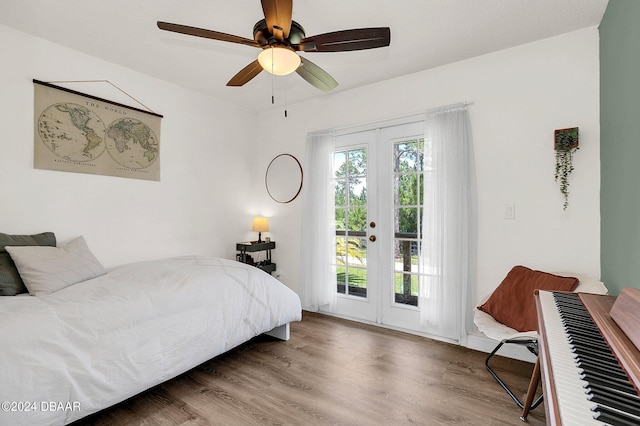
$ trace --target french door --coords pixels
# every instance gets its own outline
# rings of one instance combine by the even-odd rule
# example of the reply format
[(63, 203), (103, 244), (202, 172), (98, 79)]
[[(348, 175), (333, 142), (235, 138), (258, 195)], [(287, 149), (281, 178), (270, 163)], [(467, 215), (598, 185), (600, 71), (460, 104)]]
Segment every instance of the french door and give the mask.
[(430, 162), (425, 150), (423, 123), (419, 122), (337, 136), (333, 165), (336, 234), (335, 264), (338, 296), (336, 314), (347, 317), (413, 331), (425, 332), (419, 326), (418, 284), (425, 271), (420, 271), (418, 257), (421, 246), (422, 203), (424, 195), (424, 168), (430, 169)]

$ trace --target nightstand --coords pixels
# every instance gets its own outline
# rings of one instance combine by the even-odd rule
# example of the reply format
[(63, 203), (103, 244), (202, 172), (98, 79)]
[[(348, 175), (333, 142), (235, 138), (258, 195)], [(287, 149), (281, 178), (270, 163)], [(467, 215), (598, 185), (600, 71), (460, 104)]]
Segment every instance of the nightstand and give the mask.
[[(256, 242), (236, 243), (236, 250), (240, 253), (237, 253), (236, 258), (239, 262), (246, 263), (259, 268), (270, 274), (276, 270), (276, 264), (271, 262), (271, 250), (276, 248), (276, 244), (274, 240), (269, 242)], [(266, 260), (261, 261), (256, 263), (249, 253), (260, 252), (262, 251), (266, 251)]]

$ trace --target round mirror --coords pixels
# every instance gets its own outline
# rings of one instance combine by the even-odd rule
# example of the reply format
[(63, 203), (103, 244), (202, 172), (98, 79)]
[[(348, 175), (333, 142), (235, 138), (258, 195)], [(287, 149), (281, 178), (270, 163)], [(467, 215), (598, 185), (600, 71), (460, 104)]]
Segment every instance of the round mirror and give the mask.
[(302, 167), (297, 158), (289, 154), (280, 154), (271, 161), (267, 169), (265, 177), (265, 184), (268, 193), (273, 200), (280, 203), (288, 203), (292, 201), (297, 197), (301, 190), (303, 181), (303, 172)]

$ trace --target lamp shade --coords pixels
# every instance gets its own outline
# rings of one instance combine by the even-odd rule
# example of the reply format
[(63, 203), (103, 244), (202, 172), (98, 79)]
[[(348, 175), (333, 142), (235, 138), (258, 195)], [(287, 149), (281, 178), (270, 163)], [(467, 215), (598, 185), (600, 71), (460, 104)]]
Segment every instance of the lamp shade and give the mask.
[(254, 217), (253, 222), (252, 231), (257, 232), (267, 232), (269, 231), (268, 218), (264, 217)]
[(298, 54), (288, 47), (278, 46), (274, 46), (263, 50), (258, 56), (258, 61), (264, 70), (272, 74), (280, 76), (288, 75), (296, 70), (301, 65), (301, 60)]

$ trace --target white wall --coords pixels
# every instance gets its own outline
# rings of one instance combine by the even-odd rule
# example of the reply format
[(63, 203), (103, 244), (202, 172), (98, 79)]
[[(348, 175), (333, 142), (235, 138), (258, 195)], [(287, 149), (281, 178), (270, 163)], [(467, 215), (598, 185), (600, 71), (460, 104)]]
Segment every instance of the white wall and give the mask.
[[(185, 254), (202, 254), (233, 258), (236, 241), (242, 240), (250, 224), (249, 192), (252, 184), (247, 160), (253, 129), (245, 125), (256, 116), (227, 104), (11, 29), (0, 25), (1, 91), (0, 112), (0, 171), (0, 232), (20, 235), (53, 230), (60, 241), (84, 234), (91, 249), (106, 267), (133, 261)], [(161, 126), (161, 181), (157, 182), (33, 169), (33, 82), (34, 78), (45, 81), (76, 80), (109, 80), (164, 117)], [(67, 87), (138, 107), (136, 103), (106, 84), (82, 85), (74, 84)]]
[[(478, 234), (479, 238), (477, 300), (489, 293), (498, 285), (512, 266), (519, 264), (547, 271), (576, 271), (600, 277), (599, 222), (599, 91), (598, 30), (594, 27), (372, 85), (323, 97), (319, 100), (288, 106), (288, 118), (284, 118), (281, 107), (260, 114), (260, 132), (263, 137), (255, 170), (263, 170), (270, 159), (280, 152), (290, 152), (303, 161), (305, 136), (308, 132), (384, 119), (463, 101), (474, 102), (469, 108), (474, 141), (479, 199)], [(278, 246), (275, 256), (283, 280), (294, 289), (299, 289), (300, 258), (305, 255), (304, 247), (313, 242), (300, 243), (300, 224), (301, 198), (286, 206), (270, 202), (262, 188), (256, 187), (262, 213), (271, 216), (271, 233)], [(554, 179), (553, 129), (575, 126), (580, 127), (580, 148), (575, 157), (575, 170), (570, 181), (570, 205), (567, 211), (562, 210), (563, 200)], [(506, 204), (515, 204), (516, 220), (504, 220), (504, 209)]]

